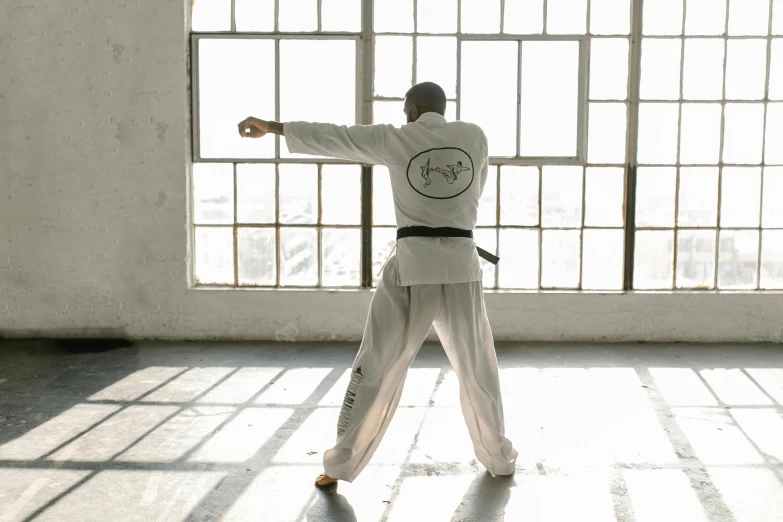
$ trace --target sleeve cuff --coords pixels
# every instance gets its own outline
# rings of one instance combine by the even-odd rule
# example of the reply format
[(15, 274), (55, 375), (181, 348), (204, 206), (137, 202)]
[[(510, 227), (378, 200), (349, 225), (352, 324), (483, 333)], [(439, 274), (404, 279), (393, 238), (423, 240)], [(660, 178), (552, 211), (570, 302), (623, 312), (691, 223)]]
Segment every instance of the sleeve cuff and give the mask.
[(302, 153), (301, 141), (299, 138), (299, 125), (295, 122), (284, 124), (284, 138), (289, 153)]

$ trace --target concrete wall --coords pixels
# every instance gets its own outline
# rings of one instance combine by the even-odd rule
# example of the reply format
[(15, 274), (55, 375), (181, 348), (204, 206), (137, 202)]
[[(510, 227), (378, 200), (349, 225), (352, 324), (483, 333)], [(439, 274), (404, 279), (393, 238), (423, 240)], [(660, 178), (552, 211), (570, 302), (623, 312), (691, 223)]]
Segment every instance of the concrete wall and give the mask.
[[(41, 1), (9, 0), (0, 11), (0, 337), (125, 335), (135, 338), (202, 339), (359, 340), (371, 295), (370, 291), (330, 291), (196, 290), (188, 288), (187, 184), (189, 157), (189, 117), (187, 49), (187, 0), (100, 2), (96, 0)], [(783, 294), (587, 294), (489, 293), (487, 303), (496, 338), (506, 340), (783, 341)]]

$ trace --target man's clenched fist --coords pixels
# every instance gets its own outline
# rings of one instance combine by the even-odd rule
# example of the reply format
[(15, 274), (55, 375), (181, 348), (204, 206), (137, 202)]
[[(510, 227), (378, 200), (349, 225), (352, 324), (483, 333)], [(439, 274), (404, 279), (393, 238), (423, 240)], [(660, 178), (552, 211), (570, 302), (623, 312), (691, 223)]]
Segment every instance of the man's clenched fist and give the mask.
[(238, 124), (239, 132), (242, 137), (260, 138), (269, 132), (269, 122), (252, 117), (249, 117)]

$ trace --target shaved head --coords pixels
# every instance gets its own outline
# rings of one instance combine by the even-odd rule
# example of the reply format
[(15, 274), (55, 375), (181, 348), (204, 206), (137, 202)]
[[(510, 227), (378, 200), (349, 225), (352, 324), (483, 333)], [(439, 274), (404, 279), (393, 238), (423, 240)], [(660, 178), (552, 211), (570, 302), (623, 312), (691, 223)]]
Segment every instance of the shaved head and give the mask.
[(423, 82), (414, 86), (406, 93), (404, 109), (408, 122), (416, 121), (420, 115), (429, 112), (434, 112), (441, 115), (445, 115), (447, 99), (444, 90), (437, 84), (430, 82)]

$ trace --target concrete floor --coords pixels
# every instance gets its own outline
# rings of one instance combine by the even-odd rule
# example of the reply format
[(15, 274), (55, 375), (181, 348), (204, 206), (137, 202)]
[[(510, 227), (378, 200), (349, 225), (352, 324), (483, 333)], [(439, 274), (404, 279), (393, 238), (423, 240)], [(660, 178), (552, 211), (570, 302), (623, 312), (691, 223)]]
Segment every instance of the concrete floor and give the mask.
[(229, 520), (248, 521), (553, 521), (561, 522), (612, 521), (762, 522), (783, 521), (783, 350), (780, 346), (592, 345), (503, 345), (498, 347), (508, 434), (520, 452), (516, 476), (495, 480), (475, 461), (458, 405), (457, 381), (438, 345), (426, 345), (410, 370), (401, 404), (384, 440), (365, 472), (355, 482), (322, 491), (312, 487), (324, 450), (333, 442), (337, 415), (357, 345), (207, 344), (143, 344), (110, 348), (99, 345), (7, 341), (0, 344), (0, 520), (119, 521)]

